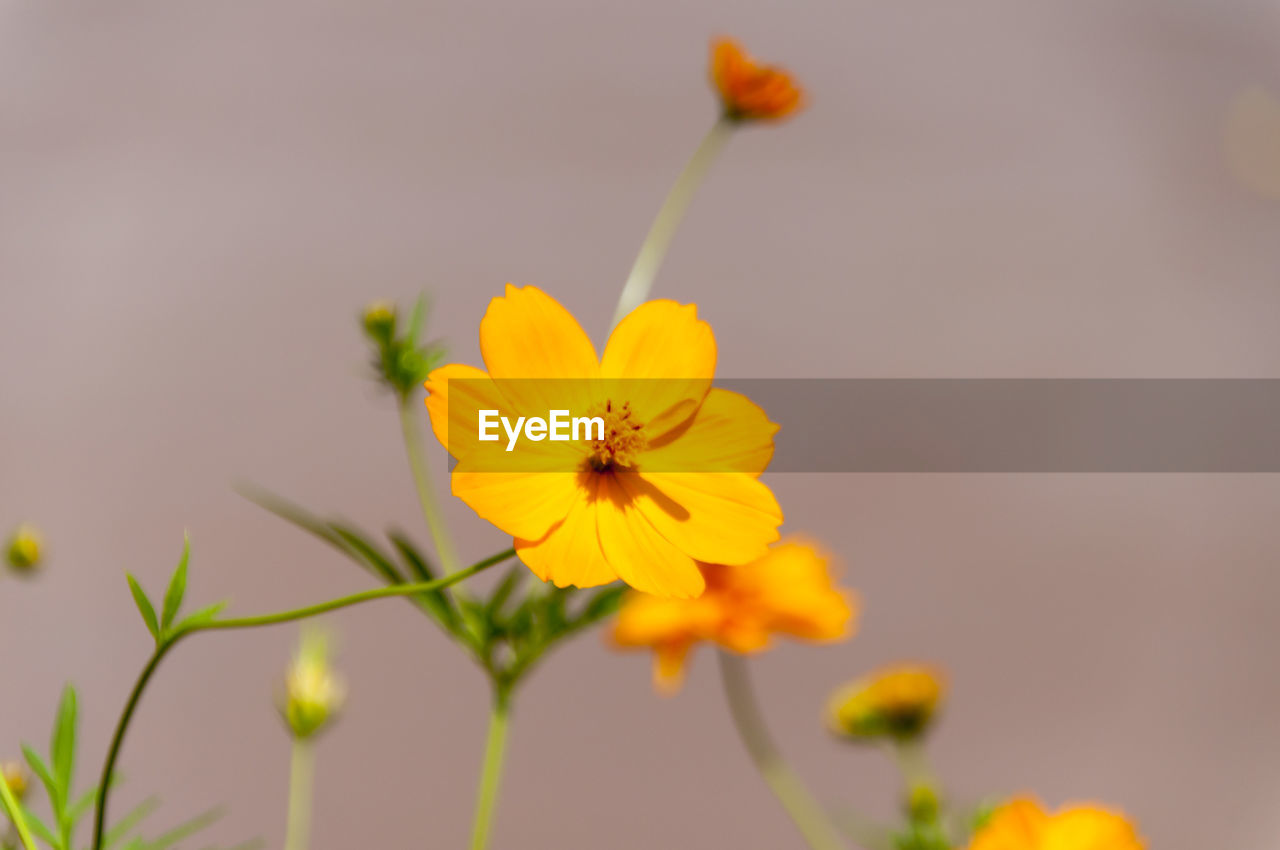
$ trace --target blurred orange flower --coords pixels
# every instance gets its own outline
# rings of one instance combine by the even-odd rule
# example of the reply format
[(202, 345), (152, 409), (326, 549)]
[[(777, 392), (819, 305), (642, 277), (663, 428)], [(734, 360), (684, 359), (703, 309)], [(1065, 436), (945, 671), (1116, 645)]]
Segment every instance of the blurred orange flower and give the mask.
[(945, 680), (940, 670), (924, 665), (899, 665), (883, 669), (840, 688), (830, 698), (827, 711), (829, 728), (836, 734), (850, 739), (907, 738), (917, 736), (927, 728), (937, 711), (945, 693)]
[[(612, 332), (601, 359), (574, 316), (540, 289), (508, 285), (504, 296), (492, 300), (480, 326), (480, 345), (487, 372), (460, 363), (441, 367), (428, 375), (426, 403), (435, 433), (457, 460), (451, 490), (477, 513), (514, 537), (519, 558), (539, 577), (561, 586), (591, 587), (621, 579), (632, 587), (660, 596), (695, 597), (705, 589), (698, 561), (745, 564), (761, 557), (777, 538), (783, 515), (770, 489), (758, 479), (771, 458), (776, 425), (747, 397), (711, 386), (718, 351), (710, 325), (698, 318), (696, 307), (663, 300), (644, 303), (627, 315)], [(554, 409), (603, 419), (604, 439), (523, 443), (520, 453), (508, 455), (493, 442), (479, 442), (476, 413), (483, 408), (545, 417)]]
[(1137, 833), (1134, 825), (1121, 814), (1090, 804), (1070, 806), (1048, 814), (1035, 799), (1017, 798), (1001, 806), (975, 835), (968, 850), (1142, 850), (1147, 844)]
[(778, 120), (789, 117), (803, 106), (803, 93), (784, 69), (759, 64), (733, 40), (723, 38), (712, 42), (710, 69), (711, 79), (720, 96), (726, 117), (737, 121)]
[(701, 565), (708, 589), (700, 598), (689, 600), (662, 599), (639, 593), (630, 593), (621, 608), (612, 633), (613, 643), (622, 648), (651, 648), (654, 652), (654, 679), (659, 689), (668, 692), (679, 689), (688, 653), (698, 642), (709, 641), (735, 653), (753, 653), (767, 648), (776, 633), (819, 643), (844, 639), (852, 633), (856, 602), (852, 592), (834, 587), (829, 567), (830, 556), (813, 543), (790, 537), (772, 547), (766, 556), (745, 566)]

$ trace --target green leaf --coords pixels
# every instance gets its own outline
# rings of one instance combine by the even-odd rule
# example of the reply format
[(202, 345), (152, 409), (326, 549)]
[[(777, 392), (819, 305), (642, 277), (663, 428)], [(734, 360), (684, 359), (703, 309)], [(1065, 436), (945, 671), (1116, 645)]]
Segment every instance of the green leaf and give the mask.
[[(436, 581), (437, 576), (428, 562), (408, 538), (393, 530), (388, 536), (415, 578), (421, 583)], [(448, 595), (443, 589), (421, 594), (414, 598), (419, 599), (428, 612), (434, 616), (443, 626), (456, 634), (458, 633), (459, 618)]]
[(222, 809), (212, 809), (196, 816), (154, 839), (145, 841), (141, 846), (146, 850), (167, 850), (185, 839), (206, 828), (223, 817), (224, 813)]
[(410, 314), (405, 339), (406, 346), (411, 349), (415, 347), (424, 325), (427, 310), (426, 293), (419, 295)]
[(620, 607), (628, 589), (624, 583), (605, 587), (595, 592), (588, 601), (586, 605), (573, 623), (576, 629), (594, 624), (613, 615)]
[(70, 791), (75, 762), (77, 711), (77, 695), (73, 686), (67, 685), (64, 689), (60, 703), (51, 742), (50, 754), (55, 778), (62, 793), (60, 799), (65, 803)]
[[(66, 810), (66, 818), (73, 823), (78, 822), (94, 803), (98, 792), (98, 786), (96, 785), (89, 790), (82, 793)], [(119, 775), (115, 774), (109, 783), (109, 787), (113, 788), (120, 783)]]
[(330, 522), (329, 527), (347, 546), (351, 552), (355, 554), (367, 565), (381, 576), (389, 584), (405, 584), (405, 578), (387, 556), (371, 541), (354, 528), (338, 522)]
[(190, 540), (184, 533), (184, 544), (182, 556), (172, 576), (165, 596), (161, 624), (161, 630), (167, 630), (174, 620), (181, 606), (185, 594), (190, 553)]
[(108, 850), (125, 838), (147, 817), (159, 807), (159, 798), (149, 797), (118, 820), (104, 835), (103, 850)]
[(150, 634), (158, 641), (160, 637), (160, 629), (154, 608), (138, 581), (130, 574), (126, 573), (127, 580), (135, 603)]
[(205, 625), (214, 621), (217, 617), (227, 606), (229, 602), (221, 601), (208, 606), (197, 611), (186, 617), (175, 626), (174, 631), (180, 631)]
[(22, 744), (22, 751), (28, 764), (43, 784), (53, 807), (60, 810), (61, 806), (60, 800), (62, 796), (58, 783), (49, 767), (36, 751), (30, 745)]
[(498, 623), (501, 618), (501, 611), (520, 581), (527, 572), (527, 568), (519, 563), (510, 568), (494, 590), (487, 603), (486, 614), (491, 623)]
[(46, 825), (26, 806), (19, 802), (19, 808), (28, 826), (35, 835), (52, 847), (62, 850), (60, 841)]

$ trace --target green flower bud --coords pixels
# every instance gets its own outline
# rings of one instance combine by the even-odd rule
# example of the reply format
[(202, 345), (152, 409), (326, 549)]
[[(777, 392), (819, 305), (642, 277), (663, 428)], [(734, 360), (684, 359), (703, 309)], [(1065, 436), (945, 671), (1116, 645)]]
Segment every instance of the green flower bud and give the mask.
[(379, 300), (368, 305), (363, 313), (362, 320), (363, 326), (367, 334), (376, 341), (382, 344), (388, 344), (394, 336), (397, 316), (395, 304), (389, 301)]
[(6, 548), (6, 559), (9, 566), (15, 571), (24, 573), (33, 571), (40, 566), (43, 544), (43, 540), (39, 531), (32, 525), (24, 523), (17, 527), (11, 536)]
[(20, 762), (11, 761), (0, 763), (0, 773), (15, 798), (20, 802), (24, 799), (29, 788), (29, 774)]
[(324, 633), (308, 628), (303, 634), (299, 651), (285, 676), (283, 697), (280, 702), (280, 712), (292, 734), (300, 740), (313, 737), (329, 724), (340, 710), (345, 700), (345, 687), (329, 665), (328, 659), (329, 651), (328, 640)]

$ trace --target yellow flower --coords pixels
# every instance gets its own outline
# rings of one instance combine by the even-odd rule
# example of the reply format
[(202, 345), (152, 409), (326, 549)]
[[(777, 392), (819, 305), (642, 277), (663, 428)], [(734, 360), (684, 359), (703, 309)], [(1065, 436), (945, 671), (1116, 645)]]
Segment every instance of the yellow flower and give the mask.
[(838, 735), (852, 739), (909, 738), (920, 734), (927, 728), (934, 716), (944, 695), (945, 685), (941, 672), (931, 667), (920, 665), (903, 665), (883, 669), (838, 689), (829, 700), (827, 714), (829, 727)]
[(701, 597), (689, 600), (663, 598), (632, 592), (623, 603), (611, 635), (615, 644), (625, 648), (645, 647), (654, 650), (654, 682), (661, 691), (672, 692), (680, 686), (688, 653), (698, 642), (709, 641), (735, 653), (755, 653), (768, 647), (774, 634), (825, 643), (846, 638), (852, 633), (856, 602), (852, 593), (834, 586), (829, 568), (830, 556), (813, 543), (791, 537), (772, 547), (763, 558), (744, 566), (700, 565), (708, 587)]
[(40, 566), (43, 543), (43, 538), (39, 531), (32, 525), (24, 523), (16, 528), (9, 540), (6, 552), (6, 561), (13, 570), (21, 572), (29, 572)]
[(0, 772), (13, 795), (19, 802), (25, 798), (29, 785), (29, 775), (21, 763), (14, 761), (0, 763)]
[[(777, 537), (783, 514), (769, 488), (758, 479), (772, 455), (776, 426), (745, 396), (710, 386), (716, 363), (716, 343), (709, 324), (697, 318), (696, 307), (663, 300), (643, 303), (616, 325), (600, 358), (580, 325), (560, 304), (537, 288), (507, 286), (505, 296), (493, 299), (480, 326), (480, 348), (488, 372), (456, 363), (435, 370), (427, 377), (427, 405), (434, 432), (458, 462), (451, 476), (452, 492), (483, 517), (514, 538), (519, 557), (538, 576), (559, 586), (591, 587), (620, 579), (640, 590), (663, 596), (694, 597), (705, 589), (698, 562), (744, 564), (761, 557)], [(601, 420), (605, 428), (597, 440), (522, 442), (520, 453), (506, 454), (507, 441), (481, 442), (479, 423), (480, 410), (500, 410), (504, 416), (545, 416), (559, 409)]]
[(1035, 799), (1017, 798), (1000, 807), (975, 835), (968, 850), (1143, 850), (1146, 844), (1136, 831), (1134, 825), (1121, 814), (1093, 805), (1073, 805), (1048, 814)]
[(330, 667), (328, 641), (323, 633), (311, 628), (303, 631), (299, 652), (286, 673), (284, 692), (280, 707), (281, 713), (292, 733), (298, 738), (311, 738), (327, 725), (341, 708), (345, 700), (345, 687)]
[(784, 69), (760, 65), (735, 42), (729, 39), (720, 39), (712, 43), (710, 66), (711, 79), (720, 96), (725, 113), (728, 118), (739, 121), (784, 119), (797, 111), (803, 106), (803, 93)]

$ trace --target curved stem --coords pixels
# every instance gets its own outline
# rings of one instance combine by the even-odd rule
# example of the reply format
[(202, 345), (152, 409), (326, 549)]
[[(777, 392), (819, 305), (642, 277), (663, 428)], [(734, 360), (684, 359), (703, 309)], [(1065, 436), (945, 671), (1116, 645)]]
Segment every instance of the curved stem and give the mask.
[(759, 772), (793, 820), (812, 850), (845, 850), (845, 844), (822, 809), (813, 799), (800, 780), (783, 759), (767, 727), (750, 682), (749, 671), (744, 658), (721, 651), (718, 655), (725, 694), (738, 733)]
[(422, 511), (432, 537), (442, 570), (447, 577), (458, 569), (458, 557), (434, 494), (427, 457), (422, 445), (418, 424), (413, 412), (411, 404), (407, 398), (399, 402), (401, 424), (404, 442)]
[(616, 326), (628, 313), (645, 301), (673, 237), (695, 193), (733, 130), (734, 122), (722, 117), (711, 128), (672, 187), (653, 222), (622, 291), (611, 325)]
[(502, 686), (497, 686), (491, 711), (484, 757), (477, 798), (471, 845), (471, 850), (484, 850), (487, 846), (502, 773), (510, 712), (510, 691)]
[(200, 623), (179, 628), (159, 641), (153, 654), (136, 681), (116, 726), (103, 768), (96, 799), (92, 850), (102, 850), (109, 792), (122, 745), (142, 694), (162, 660), (183, 638), (199, 632), (263, 627), (307, 618), (331, 611), (382, 598), (406, 596), (442, 589), (515, 556), (515, 549), (508, 549), (449, 576), (430, 582), (390, 586), (357, 593), (298, 609), (270, 614)]
[(2, 772), (0, 772), (0, 803), (12, 822), (18, 834), (20, 840), (25, 850), (38, 850), (38, 847), (29, 829), (19, 804)]
[(309, 739), (299, 738), (295, 736), (292, 743), (290, 778), (286, 835), (284, 850), (306, 850), (309, 841), (314, 771), (314, 747)]

